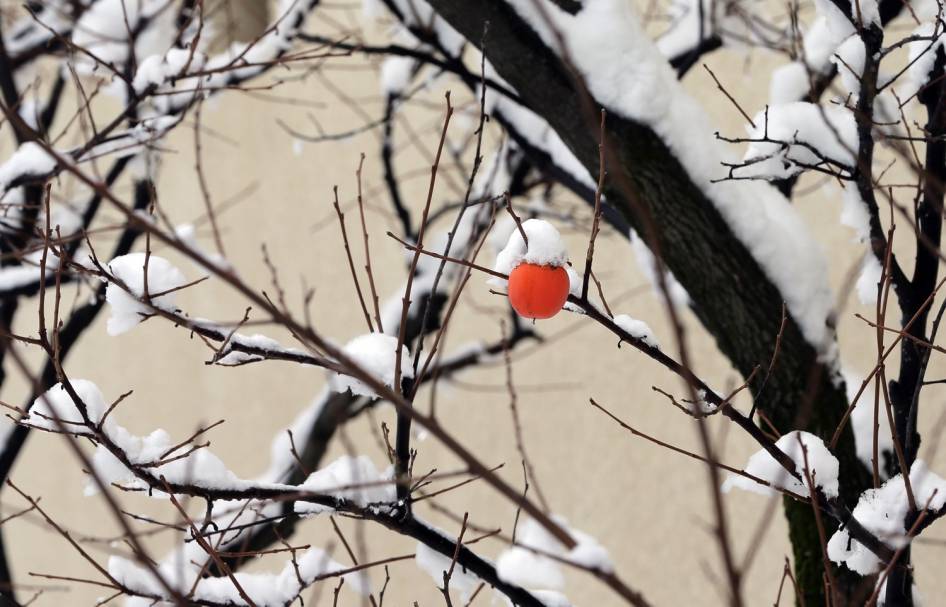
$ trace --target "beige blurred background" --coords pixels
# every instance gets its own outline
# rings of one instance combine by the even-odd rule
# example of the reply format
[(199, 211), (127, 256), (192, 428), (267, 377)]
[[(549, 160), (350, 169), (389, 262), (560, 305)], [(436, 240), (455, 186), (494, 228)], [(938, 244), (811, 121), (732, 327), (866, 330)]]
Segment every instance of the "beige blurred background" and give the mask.
[[(549, 341), (516, 349), (512, 359), (524, 440), (540, 486), (555, 512), (608, 547), (620, 575), (655, 605), (711, 605), (723, 603), (706, 467), (631, 436), (588, 405), (590, 396), (639, 429), (682, 448), (699, 451), (695, 427), (650, 386), (681, 392), (679, 380), (587, 320), (563, 313), (536, 326)], [(271, 288), (260, 249), (264, 243), (278, 268), (293, 312), (302, 316), (302, 281), (316, 288), (311, 310), (317, 330), (341, 343), (365, 331), (330, 204), (332, 186), (338, 185), (345, 205), (354, 200), (356, 167), (363, 152), (373, 260), (381, 296), (390, 297), (405, 277), (404, 255), (384, 231), (397, 228), (380, 178), (379, 135), (373, 130), (340, 142), (300, 143), (277, 125), (277, 119), (303, 132), (316, 133), (310, 116), (331, 133), (357, 128), (382, 112), (375, 62), (357, 56), (329, 60), (321, 69), (273, 90), (223, 93), (203, 107), (204, 162), (214, 204), (250, 192), (220, 215), (227, 257), (249, 283), (262, 290)], [(271, 442), (321, 391), (327, 378), (321, 370), (273, 361), (231, 369), (204, 365), (211, 352), (198, 340), (160, 320), (150, 320), (124, 336), (107, 336), (104, 311), (65, 364), (70, 376), (95, 381), (109, 400), (132, 388), (135, 392), (116, 412), (119, 422), (140, 433), (160, 427), (182, 440), (204, 421), (228, 420), (211, 434), (212, 448), (236, 474), (251, 478), (268, 468)], [(506, 464), (499, 474), (517, 487), (522, 481), (502, 363), (471, 371), (437, 389), (441, 422), (488, 464)], [(61, 437), (34, 433), (14, 470), (12, 480), (42, 503), (50, 516), (80, 539), (111, 538), (120, 533), (101, 497), (83, 497), (85, 476)], [(96, 572), (58, 535), (30, 514), (3, 525), (16, 582), (45, 590), (33, 605), (92, 605), (105, 589), (32, 576), (39, 574), (96, 578)], [(596, 263), (615, 311), (646, 320), (665, 344), (672, 343), (666, 316), (634, 262), (627, 240), (607, 230), (599, 241)], [(423, 205), (430, 157), (442, 118), (442, 83), (438, 82), (400, 119), (397, 163), (406, 199), (416, 212)], [(839, 291), (863, 251), (839, 222), (840, 198), (837, 185), (808, 179), (796, 204), (830, 258), (831, 282)], [(204, 211), (194, 165), (193, 130), (188, 122), (167, 141), (159, 185), (160, 203), (176, 223), (194, 222)], [(489, 293), (484, 277), (473, 276), (444, 348), (447, 353), (472, 341), (498, 339), (504, 301)], [(752, 115), (763, 107), (775, 56), (750, 59), (737, 51), (719, 51), (705, 60)], [(749, 605), (773, 604), (790, 546), (779, 507), (744, 584)], [(441, 504), (483, 526), (511, 529), (516, 510), (479, 482), (445, 495)], [(189, 314), (223, 321), (241, 318), (246, 304), (221, 282), (210, 280), (181, 295), (178, 302)], [(852, 315), (871, 312), (851, 297), (839, 321), (844, 364), (859, 374), (874, 364), (875, 334)], [(697, 373), (720, 389), (737, 383), (737, 376), (693, 317), (685, 314), (688, 342)], [(408, 561), (392, 565), (386, 605), (442, 604), (433, 580)], [(726, 500), (736, 554), (743, 555), (769, 501), (755, 494), (733, 493)], [(699, 68), (686, 78), (686, 87), (701, 99), (723, 133), (741, 133), (742, 119)], [(914, 550), (919, 590), (927, 597), (943, 596), (942, 545), (918, 543)], [(379, 38), (384, 30), (363, 20), (347, 3), (320, 8), (312, 26), (328, 33), (361, 28)], [(394, 416), (384, 407), (346, 427), (345, 436), (380, 466), (387, 461), (371, 430)], [(587, 574), (568, 572), (566, 593), (577, 606), (614, 605), (620, 600)], [(714, 419), (708, 422), (727, 463), (740, 467), (755, 449), (746, 437)], [(368, 553), (373, 559), (413, 552), (415, 544), (365, 523)], [(418, 469), (456, 470), (458, 463), (432, 439), (416, 440)], [(326, 519), (313, 519), (302, 526), (293, 543), (335, 547), (336, 558), (344, 560)], [(435, 192), (434, 207), (459, 199), (466, 176), (449, 162)], [(117, 493), (125, 508), (170, 522), (175, 516), (169, 503)], [(944, 409), (941, 385), (925, 391), (921, 426), (928, 429)], [(172, 531), (146, 538), (153, 557), (159, 558), (182, 537)], [(121, 544), (87, 540), (84, 545), (104, 564), (110, 551), (126, 552)], [(22, 403), (28, 391), (16, 376), (0, 393), (5, 402)], [(582, 258), (587, 237), (584, 229), (567, 231), (572, 259)], [(418, 513), (453, 534), (456, 524), (423, 504)], [(472, 105), (455, 122), (457, 140), (475, 124)], [(19, 510), (24, 502), (7, 489), (2, 495), (3, 516)], [(17, 319), (19, 333), (35, 332), (35, 317), (26, 306)], [(586, 227), (587, 210), (561, 192), (553, 201), (562, 208), (579, 210)], [(477, 545), (486, 556), (496, 557), (503, 544), (490, 540)], [(255, 570), (281, 570), (280, 556), (260, 561)], [(486, 137), (487, 149), (496, 149), (500, 129), (490, 126)], [(190, 278), (200, 274), (193, 266), (168, 254)], [(946, 541), (941, 524), (923, 536)], [(930, 464), (941, 473), (946, 469), (946, 452)], [(341, 605), (361, 604), (353, 594), (343, 591)], [(201, 244), (213, 248), (208, 229), (201, 227)], [(289, 343), (285, 335), (262, 326), (258, 330)], [(346, 451), (337, 440), (326, 462)], [(483, 593), (474, 604), (492, 604), (492, 593)], [(319, 604), (331, 603), (331, 588), (325, 588)], [(944, 366), (937, 364), (928, 377), (941, 378)], [(430, 392), (425, 389), (417, 401), (426, 408)], [(375, 570), (371, 578), (379, 587), (384, 575)], [(456, 84), (453, 95), (470, 101)], [(780, 604), (792, 604), (788, 591)]]

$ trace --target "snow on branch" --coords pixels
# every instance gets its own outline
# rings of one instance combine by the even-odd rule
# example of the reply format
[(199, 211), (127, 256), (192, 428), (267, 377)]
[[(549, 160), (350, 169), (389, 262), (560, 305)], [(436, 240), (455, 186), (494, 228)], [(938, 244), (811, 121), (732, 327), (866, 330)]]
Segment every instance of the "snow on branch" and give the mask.
[(56, 167), (57, 161), (55, 157), (47, 153), (42, 146), (34, 142), (24, 142), (0, 167), (0, 193), (4, 193), (23, 180), (44, 176), (52, 173)]
[(735, 179), (757, 178), (771, 181), (793, 177), (807, 170), (816, 170), (844, 179), (851, 179), (854, 170), (857, 141), (856, 126), (852, 114), (844, 108), (822, 107), (811, 103), (798, 102), (768, 107), (753, 118), (754, 126), (748, 129), (748, 137), (744, 139), (726, 139), (730, 141), (750, 143), (741, 163), (730, 163), (729, 176)]
[[(261, 607), (285, 607), (294, 603), (305, 590), (314, 584), (339, 578), (344, 579), (345, 586), (361, 596), (368, 596), (371, 590), (358, 568), (346, 567), (336, 561), (325, 551), (313, 546), (286, 563), (280, 573), (250, 573), (238, 572), (229, 577), (202, 577), (199, 571), (188, 567), (184, 579), (178, 580), (177, 587), (183, 590), (192, 591), (190, 595), (197, 604), (215, 606), (252, 604)], [(111, 556), (108, 563), (109, 574), (137, 598), (125, 603), (131, 606), (153, 605), (155, 600), (171, 600), (153, 574), (126, 558), (119, 556)], [(172, 569), (168, 568), (163, 574), (172, 575)]]
[(160, 139), (175, 126), (180, 123), (180, 117), (170, 116), (159, 116), (143, 120), (134, 127), (111, 134), (103, 132), (89, 140), (86, 144), (67, 150), (58, 150), (46, 143), (31, 141), (22, 144), (15, 154), (0, 165), (0, 196), (15, 186), (46, 180), (58, 174), (64, 169), (64, 165), (90, 161), (107, 156), (119, 158), (136, 154)]
[[(821, 491), (830, 499), (838, 496), (838, 480), (839, 466), (838, 461), (830, 452), (821, 439), (807, 432), (795, 431), (779, 438), (774, 444), (795, 463), (794, 476), (774, 459), (768, 451), (762, 449), (750, 457), (745, 467), (746, 472), (769, 482), (772, 486), (799, 495), (807, 496), (813, 494), (808, 479), (812, 479), (814, 487)], [(773, 495), (772, 488), (759, 484), (744, 476), (730, 474), (723, 485), (724, 492), (737, 488), (766, 495)]]
[[(396, 375), (395, 370), (396, 360), (400, 360), (400, 378), (413, 379), (413, 370), (410, 353), (406, 345), (401, 345), (402, 356), (396, 357), (398, 342), (396, 337), (380, 333), (371, 333), (354, 338), (344, 348), (345, 353), (360, 366), (375, 376), (388, 387), (396, 389), (394, 385)], [(333, 389), (340, 392), (348, 390), (355, 395), (374, 397), (378, 396), (372, 389), (356, 378), (349, 375), (336, 373), (330, 380)]]
[[(315, 471), (299, 486), (300, 490), (316, 493), (329, 494), (352, 503), (363, 508), (395, 502), (397, 498), (394, 489), (394, 474), (393, 467), (388, 467), (384, 473), (379, 473), (370, 459), (365, 456), (342, 456), (327, 466)], [(295, 506), (295, 513), (304, 515), (319, 514), (332, 510), (316, 503), (297, 502)]]
[[(852, 513), (853, 517), (865, 528), (891, 548), (900, 549), (906, 546), (917, 531), (913, 526), (917, 519), (907, 519), (911, 514), (907, 492), (902, 475), (897, 475), (884, 483), (880, 488), (867, 490), (860, 498)], [(946, 513), (946, 480), (929, 470), (923, 460), (915, 460), (910, 471), (910, 483), (914, 499), (926, 518), (925, 524)], [(884, 564), (876, 554), (852, 537), (847, 529), (842, 527), (830, 539), (827, 546), (828, 556), (834, 561), (862, 575), (869, 575), (879, 572)]]
[[(532, 520), (528, 518), (519, 525), (515, 544), (501, 553), (497, 561), (497, 569), (501, 579), (516, 583), (530, 589), (547, 593), (561, 593), (565, 587), (565, 580), (559, 562), (606, 573), (614, 570), (608, 552), (593, 537), (574, 529), (568, 530), (576, 540), (575, 548), (567, 549)], [(549, 598), (551, 594), (544, 594), (544, 598)], [(560, 519), (561, 524), (566, 525), (564, 520)]]
[[(107, 266), (112, 278), (106, 290), (106, 299), (111, 309), (111, 314), (106, 325), (109, 335), (116, 336), (128, 331), (152, 314), (152, 308), (160, 308), (168, 312), (175, 312), (175, 292), (188, 283), (180, 271), (164, 258), (143, 253), (133, 253), (111, 260)], [(141, 301), (148, 301), (147, 305)]]

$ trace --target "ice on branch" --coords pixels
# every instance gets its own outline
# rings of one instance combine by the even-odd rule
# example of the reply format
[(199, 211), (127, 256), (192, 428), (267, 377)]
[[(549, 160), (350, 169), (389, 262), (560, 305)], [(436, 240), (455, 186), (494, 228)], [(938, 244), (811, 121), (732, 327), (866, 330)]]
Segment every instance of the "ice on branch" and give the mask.
[(805, 101), (772, 106), (754, 116), (755, 127), (748, 127), (750, 143), (742, 161), (745, 165), (734, 170), (734, 176), (770, 179), (784, 179), (798, 174), (812, 167), (822, 167), (828, 169), (851, 169), (854, 165), (854, 152), (857, 148), (857, 130), (853, 115), (847, 109), (831, 106), (825, 108)]
[[(295, 559), (295, 563), (288, 561), (279, 573), (252, 573), (236, 572), (232, 574), (252, 603), (260, 607), (283, 607), (294, 602), (301, 592), (311, 585), (321, 583), (336, 586), (338, 577), (345, 578), (344, 586), (366, 597), (370, 592), (370, 586), (363, 571), (328, 577), (322, 582), (319, 578), (348, 569), (320, 548), (314, 547), (307, 550)], [(187, 595), (195, 602), (207, 602), (216, 604), (246, 605), (247, 601), (241, 594), (233, 580), (229, 576), (215, 577), (201, 575), (202, 569), (190, 561), (161, 565), (160, 571), (165, 580), (171, 580), (174, 587), (183, 594)], [(123, 557), (113, 555), (108, 562), (108, 573), (126, 587), (138, 593), (152, 597), (159, 597), (170, 600), (163, 586), (150, 571)], [(136, 607), (154, 604), (152, 600), (144, 598), (134, 598), (125, 603), (130, 606)]]
[[(529, 219), (521, 223), (522, 230), (528, 240), (528, 245), (523, 238), (518, 226), (510, 235), (505, 247), (497, 254), (493, 269), (498, 272), (509, 275), (520, 263), (526, 263), (538, 265), (565, 266), (568, 260), (567, 250), (559, 232), (551, 223), (540, 219)], [(506, 280), (494, 276), (487, 283), (498, 288), (506, 288)]]
[(517, 544), (503, 551), (496, 562), (497, 575), (504, 581), (522, 586), (528, 589), (560, 592), (564, 589), (565, 581), (560, 565), (556, 558), (573, 563), (577, 566), (608, 573), (613, 572), (613, 565), (607, 550), (588, 534), (569, 528), (563, 518), (555, 516), (554, 519), (565, 528), (576, 542), (576, 546), (569, 551), (542, 526), (532, 519), (527, 519), (519, 526), (517, 534)]
[[(384, 473), (379, 473), (370, 458), (363, 456), (354, 457), (346, 455), (337, 459), (323, 468), (311, 474), (300, 487), (302, 490), (320, 494), (325, 494), (349, 501), (360, 507), (395, 502), (396, 496), (393, 468), (389, 467)], [(318, 504), (300, 501), (295, 503), (295, 513), (305, 515), (319, 514), (330, 512), (331, 508)]]
[[(908, 541), (906, 517), (910, 507), (902, 475), (898, 475), (885, 482), (880, 488), (869, 489), (862, 494), (852, 514), (861, 525), (879, 539), (894, 549), (902, 548)], [(829, 540), (827, 548), (829, 558), (837, 563), (845, 563), (849, 569), (863, 575), (868, 575), (880, 571), (882, 563), (874, 553), (851, 537), (846, 528), (842, 527)], [(926, 509), (934, 512), (946, 507), (946, 480), (931, 472), (922, 460), (916, 460), (911, 467), (910, 480), (917, 508), (921, 510)]]
[[(453, 561), (452, 556), (446, 556), (418, 541), (415, 554), (415, 561), (418, 567), (430, 576), (436, 586), (442, 588), (444, 583), (444, 576), (450, 569)], [(465, 603), (470, 599), (480, 582), (478, 577), (464, 568), (460, 563), (456, 563), (453, 567), (449, 582), (451, 590), (457, 590)], [(444, 535), (450, 542), (455, 542), (457, 538), (449, 538)]]
[(13, 184), (19, 180), (47, 175), (54, 171), (58, 164), (56, 158), (48, 153), (41, 145), (35, 142), (30, 141), (22, 144), (16, 150), (0, 167), (0, 193), (7, 191)]
[[(344, 353), (362, 369), (390, 388), (394, 389), (397, 342), (397, 337), (380, 333), (370, 333), (353, 338), (344, 348)], [(331, 388), (337, 392), (351, 391), (353, 395), (376, 397), (375, 391), (358, 378), (340, 373), (334, 373), (330, 381)], [(412, 360), (407, 345), (401, 345), (400, 373), (402, 378), (413, 378)]]
[[(85, 424), (85, 419), (63, 383), (58, 383), (34, 401), (27, 415), (22, 419), (22, 423), (35, 427), (53, 431), (60, 431), (60, 424), (55, 421), (59, 419), (65, 430), (74, 434), (91, 434), (90, 430)], [(99, 424), (107, 408), (102, 393), (93, 382), (81, 379), (70, 380), (70, 385), (84, 405), (87, 420), (93, 424)]]
[(614, 322), (622, 329), (637, 339), (643, 342), (650, 347), (659, 349), (660, 346), (651, 329), (645, 322), (631, 317), (625, 314), (621, 314), (614, 317)]
[[(837, 497), (839, 493), (839, 462), (819, 437), (804, 431), (795, 431), (781, 437), (776, 443), (777, 447), (795, 462), (798, 479), (793, 476), (764, 449), (757, 452), (750, 457), (745, 467), (745, 472), (768, 482), (775, 487), (803, 496), (809, 495), (805, 464), (807, 459), (807, 470), (813, 480), (815, 487), (820, 490), (829, 498)], [(736, 488), (765, 495), (774, 495), (774, 490), (751, 479), (740, 475), (730, 474), (721, 486), (724, 493)]]
[(153, 307), (174, 312), (176, 290), (186, 284), (186, 280), (182, 273), (167, 260), (159, 256), (151, 255), (147, 258), (147, 294), (150, 299), (150, 306), (141, 301), (145, 296), (145, 271), (146, 255), (142, 253), (133, 253), (112, 259), (108, 264), (108, 272), (125, 287), (110, 281), (106, 289), (106, 299), (110, 307), (111, 314), (107, 322), (108, 335), (116, 336), (133, 328), (145, 318), (153, 313)]

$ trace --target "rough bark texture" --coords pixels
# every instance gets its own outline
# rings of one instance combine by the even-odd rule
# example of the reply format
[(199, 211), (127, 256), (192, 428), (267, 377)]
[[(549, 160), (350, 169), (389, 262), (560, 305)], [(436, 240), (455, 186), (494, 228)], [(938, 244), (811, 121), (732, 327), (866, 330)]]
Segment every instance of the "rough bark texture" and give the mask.
[[(700, 189), (690, 181), (684, 169), (652, 129), (610, 112), (605, 129), (616, 154), (610, 166), (607, 196), (639, 232), (646, 229), (640, 213), (636, 212), (618, 184), (630, 184), (636, 198), (649, 208), (664, 262), (691, 295), (696, 313), (722, 351), (745, 377), (758, 365), (767, 365), (772, 355), (781, 319), (783, 297)], [(487, 21), (486, 55), (496, 70), (519, 94), (523, 102), (550, 124), (593, 176), (598, 171), (597, 128), (574, 78), (531, 28), (502, 0), (471, 2), (452, 0), (429, 0), (441, 16), (472, 43), (481, 46)], [(835, 384), (816, 359), (816, 352), (803, 338), (795, 322), (790, 318), (783, 335), (778, 363), (762, 394), (757, 394), (758, 404), (781, 432), (801, 427), (829, 440), (847, 405), (843, 384)], [(808, 604), (824, 604), (821, 547), (811, 508), (786, 500), (785, 513), (789, 523), (798, 576)], [(852, 432), (846, 429), (835, 451), (841, 466), (841, 498), (850, 505), (869, 484), (868, 473), (856, 457)], [(852, 597), (860, 580), (841, 571), (836, 571), (843, 592)]]

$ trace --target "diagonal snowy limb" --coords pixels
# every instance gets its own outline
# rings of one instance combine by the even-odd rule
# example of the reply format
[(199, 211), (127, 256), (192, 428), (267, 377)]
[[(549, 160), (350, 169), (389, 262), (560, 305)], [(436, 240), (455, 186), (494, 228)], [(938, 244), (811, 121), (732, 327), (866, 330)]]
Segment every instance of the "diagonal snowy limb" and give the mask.
[[(768, 242), (766, 234), (786, 235), (785, 227), (764, 227), (775, 217), (782, 218), (786, 203), (767, 185), (751, 190), (759, 199), (752, 198), (742, 221), (751, 221), (759, 233), (751, 243), (744, 242), (744, 234), (736, 223), (740, 197), (720, 202), (711, 198), (705, 163), (715, 164), (717, 156), (713, 147), (694, 176), (687, 165), (694, 157), (678, 147), (687, 144), (705, 151), (702, 141), (712, 137), (712, 129), (699, 133), (683, 115), (684, 139), (671, 145), (664, 137), (681, 135), (662, 119), (661, 108), (649, 104), (633, 117), (622, 111), (623, 100), (633, 96), (616, 91), (595, 100), (609, 109), (606, 133), (611, 148), (609, 172), (613, 180), (604, 191), (638, 231), (657, 240), (662, 259), (692, 298), (697, 315), (716, 340), (721, 350), (746, 377), (775, 350), (784, 300), (792, 313), (781, 338), (779, 363), (768, 380), (759, 406), (778, 427), (793, 427), (799, 403), (810, 402), (811, 389), (817, 396), (806, 430), (821, 436), (831, 436), (847, 405), (842, 382), (834, 380), (833, 365), (821, 366), (818, 359), (830, 358), (834, 349), (830, 294), (822, 277), (814, 278), (804, 266), (769, 268), (766, 263), (800, 253), (816, 267), (826, 267), (816, 247), (807, 249), (811, 237), (796, 218), (790, 219), (791, 233), (800, 237)], [(596, 113), (586, 106), (571, 73), (531, 25), (507, 1), (487, 0), (474, 7), (445, 0), (431, 0), (438, 14), (472, 43), (480, 47), (484, 21), (490, 22), (486, 55), (498, 74), (517, 91), (524, 103), (544, 118), (592, 175), (597, 173)], [(630, 66), (603, 53), (595, 56), (597, 65), (608, 66), (616, 79), (623, 68), (637, 74), (643, 64), (660, 76), (649, 81), (647, 92), (676, 103), (682, 94), (671, 70), (635, 26), (621, 35), (611, 36), (592, 28), (598, 41), (631, 46), (626, 53), (613, 49), (616, 56), (640, 62)], [(852, 502), (868, 484), (866, 473), (856, 456), (852, 432), (845, 430), (834, 450), (841, 466), (841, 499)], [(819, 543), (809, 507), (788, 503), (789, 518), (809, 532), (794, 535), (798, 549), (816, 550)], [(653, 230), (644, 221), (634, 200), (650, 215)], [(546, 12), (555, 12), (557, 7), (543, 3)], [(699, 260), (714, 258), (712, 268)], [(685, 105), (701, 112), (690, 99)], [(815, 588), (821, 581), (804, 580)]]
[[(639, 199), (647, 202), (665, 261), (704, 310), (701, 317), (728, 356), (747, 374), (756, 362), (767, 358), (772, 349), (773, 327), (778, 325), (781, 301), (788, 301), (794, 321), (789, 328), (792, 356), (809, 365), (814, 353), (830, 358), (834, 350), (830, 290), (821, 273), (806, 268), (825, 268), (825, 262), (804, 226), (778, 193), (765, 185), (748, 190), (751, 200), (737, 188), (722, 191), (707, 183), (706, 166), (684, 167), (675, 152), (687, 142), (675, 140), (668, 143), (663, 139), (678, 137), (655, 108), (648, 106), (636, 120), (610, 114), (608, 128), (623, 175)], [(518, 90), (525, 103), (548, 122), (589, 172), (596, 173), (597, 157), (593, 131), (582, 117), (586, 115), (565, 67), (549, 61), (550, 48), (507, 3), (495, 0), (484, 14), (474, 14), (448, 2), (433, 1), (442, 16), (478, 43), (483, 20), (490, 18), (491, 28), (487, 54), (499, 74)], [(687, 101), (670, 73), (654, 80), (650, 84), (668, 89), (654, 95), (702, 113), (691, 101)], [(620, 188), (611, 185), (612, 198), (635, 227), (647, 228)], [(693, 262), (711, 253), (723, 261), (719, 267), (705, 269)], [(645, 49), (655, 52), (648, 42), (641, 42), (643, 60), (656, 61)], [(712, 132), (692, 132), (696, 142), (712, 137)], [(738, 344), (748, 332), (756, 333), (752, 343)], [(724, 204), (715, 198), (723, 194), (734, 198)], [(752, 290), (735, 298), (736, 290), (745, 288)], [(772, 242), (766, 237), (782, 234)]]

